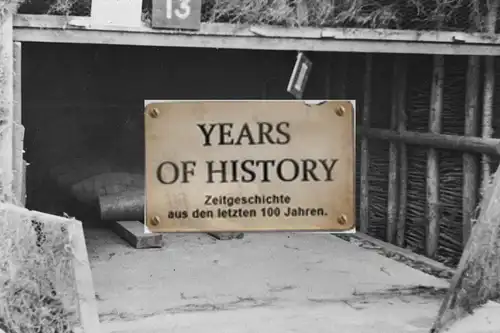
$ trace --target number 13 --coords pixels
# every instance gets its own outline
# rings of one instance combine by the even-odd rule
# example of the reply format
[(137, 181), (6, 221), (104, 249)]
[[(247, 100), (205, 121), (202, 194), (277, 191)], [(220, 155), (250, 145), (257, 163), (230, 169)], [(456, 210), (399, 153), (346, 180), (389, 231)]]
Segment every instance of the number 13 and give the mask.
[(166, 18), (168, 19), (172, 19), (172, 12), (174, 13), (176, 17), (182, 20), (188, 18), (191, 13), (190, 0), (179, 0), (180, 5), (178, 9), (173, 10), (173, 1), (175, 0), (166, 0)]

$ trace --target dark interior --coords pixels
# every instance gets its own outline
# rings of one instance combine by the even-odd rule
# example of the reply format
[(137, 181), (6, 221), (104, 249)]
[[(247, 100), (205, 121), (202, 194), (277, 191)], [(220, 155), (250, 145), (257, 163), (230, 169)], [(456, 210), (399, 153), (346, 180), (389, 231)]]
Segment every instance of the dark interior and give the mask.
[[(27, 172), (27, 204), (29, 208), (57, 214), (67, 213), (80, 219), (87, 225), (101, 225), (95, 202), (77, 200), (71, 193), (71, 186), (106, 171), (143, 174), (143, 107), (145, 99), (288, 99), (293, 97), (285, 91), (296, 57), (296, 52), (137, 47), (99, 45), (23, 43), (22, 88), (23, 123), (26, 128), (25, 141), (25, 158), (29, 164)], [(347, 76), (351, 81), (362, 76), (363, 57), (349, 55), (351, 63), (357, 61), (360, 66), (350, 66), (350, 73), (346, 73), (340, 60), (345, 54), (307, 53), (313, 64), (304, 98), (313, 99), (355, 97), (363, 91), (350, 87), (351, 92), (341, 93)], [(84, 190), (92, 191), (91, 184)]]

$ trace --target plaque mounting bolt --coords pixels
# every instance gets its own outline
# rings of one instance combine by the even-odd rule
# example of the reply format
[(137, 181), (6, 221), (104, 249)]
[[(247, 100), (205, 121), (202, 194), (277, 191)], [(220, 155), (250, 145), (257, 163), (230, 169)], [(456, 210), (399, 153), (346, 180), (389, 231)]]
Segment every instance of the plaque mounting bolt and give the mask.
[(149, 115), (153, 118), (157, 118), (159, 116), (160, 112), (158, 108), (153, 108), (149, 111)]
[(335, 109), (335, 113), (340, 117), (341, 117), (345, 114), (345, 110), (344, 106), (341, 105), (339, 106)]
[(339, 224), (344, 225), (346, 224), (348, 220), (346, 215), (344, 214), (340, 214), (342, 215), (339, 215), (337, 220)]
[(159, 216), (155, 216), (151, 218), (150, 221), (151, 225), (156, 226), (158, 226), (161, 221), (161, 220)]

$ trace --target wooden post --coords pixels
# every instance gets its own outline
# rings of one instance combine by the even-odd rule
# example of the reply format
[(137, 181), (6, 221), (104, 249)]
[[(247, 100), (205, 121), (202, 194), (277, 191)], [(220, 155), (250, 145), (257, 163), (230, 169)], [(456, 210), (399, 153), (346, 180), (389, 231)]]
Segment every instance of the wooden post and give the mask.
[[(439, 164), (438, 153), (435, 148), (428, 149), (427, 164), (426, 188), (427, 206), (427, 214), (428, 226), (426, 238), (426, 255), (431, 258), (435, 257), (437, 251), (439, 238), (439, 221), (440, 217), (439, 206)], [(433, 72), (429, 121), (429, 132), (437, 134), (441, 132), (442, 121), (443, 101), (444, 62), (444, 55), (435, 55), (433, 58)]]
[[(399, 194), (398, 187), (398, 143), (391, 141), (389, 144), (389, 160), (388, 183), (387, 223), (386, 232), (386, 241), (389, 243), (394, 244), (396, 239), (398, 204), (399, 200), (398, 199)], [(398, 112), (399, 114), (398, 95), (400, 94), (400, 90), (398, 86), (400, 71), (399, 56), (396, 56), (396, 60), (393, 67), (392, 88), (392, 96), (390, 122), (390, 129), (395, 132), (398, 128)]]
[(23, 145), (25, 129), (22, 123), (22, 93), (21, 89), (22, 51), (22, 43), (16, 42), (13, 50), (14, 62), (13, 103), (14, 101), (13, 110), (13, 178), (12, 187), (14, 203), (24, 206), (25, 199), (23, 191), (24, 173), (25, 169), (23, 157), (24, 149)]
[[(482, 131), (482, 138), (490, 138), (492, 131), (493, 106), (494, 90), (494, 57), (485, 57), (485, 70), (484, 85), (483, 106)], [(489, 184), (491, 171), (490, 168), (490, 159), (488, 155), (483, 155), (481, 163), (482, 167), (482, 189), (484, 190), (487, 186)]]
[[(494, 101), (495, 77), (495, 58), (488, 55), (485, 59), (484, 93), (483, 98), (482, 138), (490, 138), (492, 134), (493, 107)], [(488, 8), (488, 13), (486, 19), (486, 26), (487, 32), (493, 35), (495, 34), (499, 0), (492, 0), (489, 2), (492, 7)], [(484, 191), (490, 180), (490, 176), (491, 172), (490, 167), (490, 158), (486, 155), (482, 155), (482, 188)]]
[[(470, 153), (464, 153), (463, 158), (463, 183), (462, 206), (463, 219), (462, 222), (462, 244), (465, 247), (471, 232), (472, 225), (471, 221), (477, 204), (477, 193), (479, 185), (479, 168), (477, 156)], [(470, 56), (468, 60), (468, 68), (466, 82), (466, 93), (465, 122), (464, 135), (475, 137), (478, 135), (478, 112), (479, 94), (480, 56)]]
[[(399, 198), (398, 215), (396, 235), (396, 244), (401, 247), (403, 247), (405, 242), (406, 220), (407, 206), (407, 185), (408, 171), (407, 148), (405, 143), (401, 142), (399, 145)], [(397, 129), (399, 133), (406, 131), (407, 127), (406, 101), (407, 87), (407, 58), (405, 55), (397, 56), (397, 60), (395, 66), (395, 88), (397, 92), (396, 100), (394, 105), (397, 109), (398, 115), (398, 125)]]
[[(345, 99), (347, 99), (347, 81), (348, 77), (349, 59), (349, 54), (343, 53), (342, 53), (340, 57), (340, 63), (339, 61), (340, 70), (338, 78), (339, 85), (338, 87), (339, 91), (338, 91), (340, 98)], [(371, 64), (372, 60), (370, 59), (370, 72), (371, 70)], [(365, 90), (365, 95), (366, 93), (366, 88)], [(371, 90), (371, 85), (370, 88)], [(371, 58), (371, 54), (370, 57)]]
[(332, 79), (332, 54), (327, 52), (326, 56), (325, 73), (326, 73), (325, 78), (325, 91), (324, 95), (326, 99), (330, 99), (332, 95), (332, 85), (331, 87)]
[(13, 19), (11, 14), (5, 13), (3, 17), (0, 17), (0, 201), (12, 201), (12, 175), (13, 163), (12, 158), (13, 154), (12, 133), (14, 96), (13, 89), (13, 67), (14, 63), (13, 58)]
[[(360, 221), (359, 226), (360, 232), (367, 233), (369, 228), (369, 208), (370, 204), (368, 175), (369, 167), (369, 159), (368, 138), (362, 137), (361, 141), (360, 164), (360, 210), (359, 215)], [(366, 54), (365, 62), (364, 93), (362, 115), (362, 125), (368, 129), (370, 125), (371, 90), (372, 88), (372, 54)]]

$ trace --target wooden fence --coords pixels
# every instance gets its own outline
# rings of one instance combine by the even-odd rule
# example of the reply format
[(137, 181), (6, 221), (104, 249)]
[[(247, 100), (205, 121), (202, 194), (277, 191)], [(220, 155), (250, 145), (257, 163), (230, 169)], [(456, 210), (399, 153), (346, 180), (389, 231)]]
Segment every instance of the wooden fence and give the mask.
[[(464, 135), (442, 134), (443, 101), (445, 78), (445, 57), (441, 55), (433, 55), (433, 62), (431, 96), (429, 103), (429, 120), (427, 133), (407, 131), (407, 122), (406, 101), (407, 95), (408, 71), (407, 56), (397, 55), (393, 64), (392, 93), (390, 113), (390, 128), (370, 128), (372, 88), (373, 84), (372, 71), (373, 57), (369, 54), (365, 57), (364, 90), (364, 100), (362, 110), (358, 110), (361, 124), (357, 129), (357, 134), (360, 139), (359, 202), (359, 230), (364, 233), (369, 233), (370, 221), (369, 212), (371, 199), (369, 174), (370, 158), (369, 146), (373, 140), (389, 142), (387, 213), (387, 224), (385, 230), (385, 241), (404, 247), (407, 216), (408, 174), (408, 158), (407, 153), (408, 145), (425, 147), (427, 151), (427, 168), (425, 180), (426, 196), (426, 217), (425, 254), (434, 259), (438, 248), (441, 214), (439, 192), (440, 188), (438, 163), (441, 150), (461, 151), (463, 155), (462, 212), (462, 243), (464, 247), (469, 237), (477, 204), (478, 194), (489, 180), (491, 171), (490, 156), (500, 156), (500, 139), (492, 138), (492, 128), (495, 82), (494, 57), (469, 56), (466, 77), (466, 101), (463, 109), (454, 111), (465, 113)], [(484, 83), (481, 79), (481, 60), (484, 60)], [(481, 161), (476, 157), (481, 154)]]

